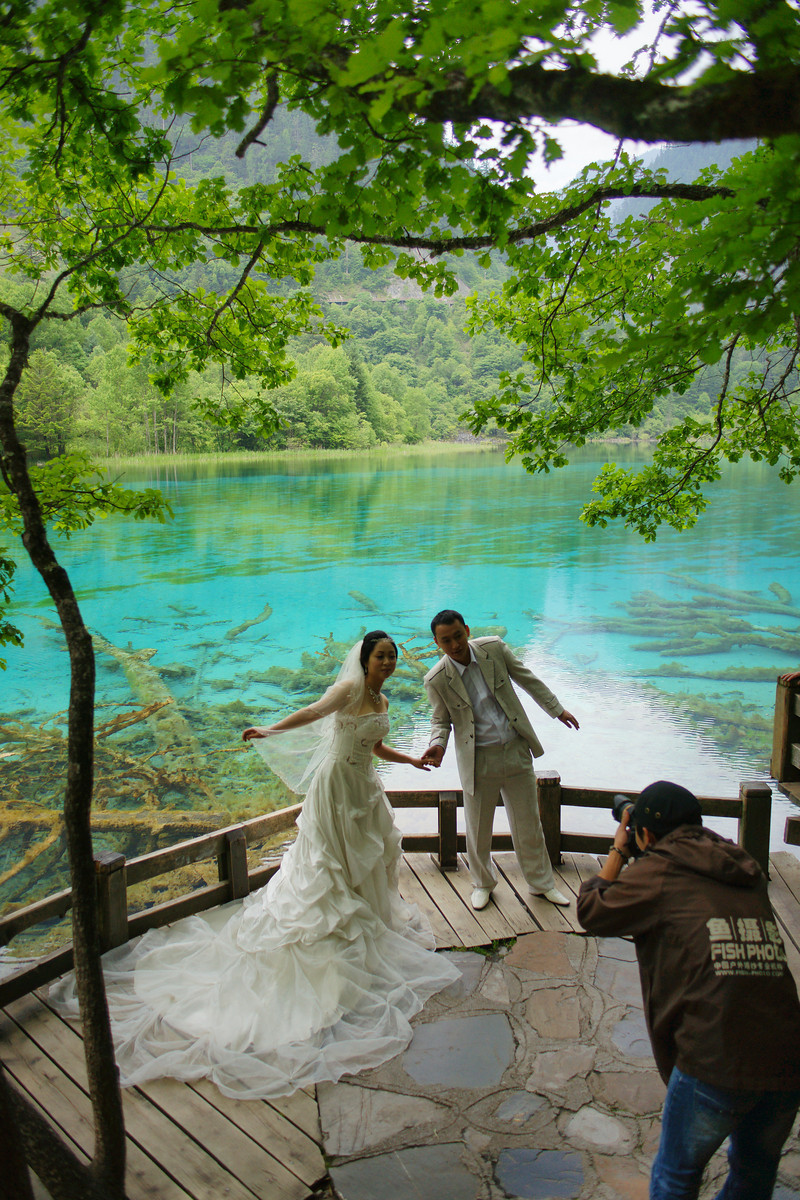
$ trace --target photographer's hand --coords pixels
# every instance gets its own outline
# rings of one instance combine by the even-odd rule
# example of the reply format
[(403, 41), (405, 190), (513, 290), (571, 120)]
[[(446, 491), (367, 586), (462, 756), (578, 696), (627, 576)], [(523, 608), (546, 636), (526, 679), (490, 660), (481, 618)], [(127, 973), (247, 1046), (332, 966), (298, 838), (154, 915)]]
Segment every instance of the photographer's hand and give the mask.
[(599, 878), (612, 882), (617, 879), (623, 867), (627, 863), (629, 855), (628, 847), (629, 829), (628, 823), (631, 809), (626, 809), (623, 818), (616, 830), (613, 843), (607, 859), (599, 871)]

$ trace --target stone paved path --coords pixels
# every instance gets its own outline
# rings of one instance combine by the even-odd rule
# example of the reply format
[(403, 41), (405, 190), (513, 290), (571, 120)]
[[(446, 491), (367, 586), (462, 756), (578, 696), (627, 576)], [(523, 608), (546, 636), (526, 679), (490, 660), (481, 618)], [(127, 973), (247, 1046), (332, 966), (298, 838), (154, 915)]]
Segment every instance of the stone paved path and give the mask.
[[(463, 973), (461, 980), (430, 1001), (415, 1022), (415, 1036), (406, 1052), (379, 1068), (317, 1089), (324, 1145), (334, 1186), (343, 1200), (556, 1200), (647, 1200), (649, 1169), (658, 1141), (664, 1088), (650, 1056), (633, 945), (621, 939), (593, 939), (570, 933), (540, 932), (524, 936), (491, 956), (467, 950), (448, 953)], [(775, 1199), (800, 1200), (800, 1154), (795, 1136), (787, 1144)], [(715, 1196), (726, 1168), (721, 1152), (712, 1162), (702, 1197)]]

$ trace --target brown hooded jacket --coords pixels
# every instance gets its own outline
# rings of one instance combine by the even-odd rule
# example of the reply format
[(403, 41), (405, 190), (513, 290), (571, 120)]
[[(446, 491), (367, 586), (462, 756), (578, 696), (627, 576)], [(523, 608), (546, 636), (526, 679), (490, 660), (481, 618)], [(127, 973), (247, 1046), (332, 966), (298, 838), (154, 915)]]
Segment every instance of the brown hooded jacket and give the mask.
[(631, 862), (614, 883), (594, 877), (581, 886), (577, 908), (578, 920), (589, 933), (604, 936), (632, 936), (636, 947), (646, 1018), (656, 1064), (666, 1083), (673, 1067), (714, 1086), (739, 1090), (786, 1090), (800, 1087), (800, 1005), (776, 919), (768, 898), (766, 880), (757, 862), (739, 847), (702, 826), (684, 825), (659, 839), (640, 859)]

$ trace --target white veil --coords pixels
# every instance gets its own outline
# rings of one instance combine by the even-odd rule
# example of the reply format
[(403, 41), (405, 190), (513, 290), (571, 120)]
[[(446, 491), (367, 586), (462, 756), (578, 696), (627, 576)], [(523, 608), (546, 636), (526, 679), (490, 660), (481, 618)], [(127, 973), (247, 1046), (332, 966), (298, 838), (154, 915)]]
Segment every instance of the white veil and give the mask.
[(296, 794), (305, 794), (316, 770), (329, 752), (334, 733), (334, 713), (339, 712), (356, 714), (363, 700), (365, 674), (360, 662), (360, 657), (363, 640), (359, 640), (348, 652), (336, 678), (320, 699), (306, 707), (318, 713), (319, 719), (308, 725), (285, 731), (271, 731), (265, 736), (251, 739), (251, 743), (272, 771)]

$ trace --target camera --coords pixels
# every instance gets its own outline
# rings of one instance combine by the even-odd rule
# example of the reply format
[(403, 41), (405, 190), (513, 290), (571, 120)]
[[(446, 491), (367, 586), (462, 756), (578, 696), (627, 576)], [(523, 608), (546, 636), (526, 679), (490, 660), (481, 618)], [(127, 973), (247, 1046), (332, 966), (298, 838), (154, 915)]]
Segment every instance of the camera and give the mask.
[[(634, 801), (624, 794), (615, 794), (612, 801), (612, 814), (618, 824), (624, 821), (627, 815), (634, 806)], [(631, 826), (628, 831), (628, 837), (626, 847), (627, 854), (632, 857), (638, 857), (641, 853), (636, 841), (634, 830)]]

